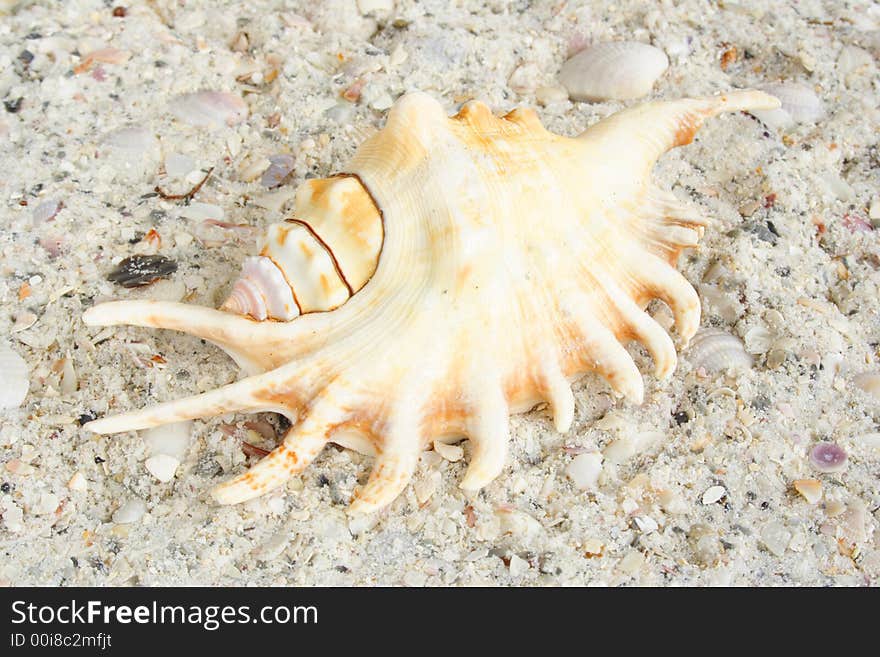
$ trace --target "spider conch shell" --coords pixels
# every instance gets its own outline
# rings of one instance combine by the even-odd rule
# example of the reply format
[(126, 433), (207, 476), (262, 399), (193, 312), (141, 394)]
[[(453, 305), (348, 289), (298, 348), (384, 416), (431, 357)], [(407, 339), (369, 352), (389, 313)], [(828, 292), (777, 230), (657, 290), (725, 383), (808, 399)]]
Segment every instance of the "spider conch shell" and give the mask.
[[(702, 216), (650, 182), (651, 167), (667, 149), (689, 143), (705, 118), (724, 112), (778, 107), (778, 100), (758, 91), (738, 91), (713, 97), (649, 103), (619, 112), (571, 139), (545, 131), (533, 110), (517, 109), (498, 119), (483, 103), (469, 102), (452, 118), (426, 93), (403, 95), (390, 110), (385, 128), (361, 145), (341, 177), (310, 183), (298, 207), (312, 215), (297, 221), (362, 225), (364, 232), (346, 247), (330, 238), (325, 250), (335, 252), (340, 274), (356, 270), (362, 276), (343, 293), (329, 276), (327, 286), (314, 282), (337, 267), (306, 258), (276, 259), (277, 233), (298, 226), (295, 244), (309, 230), (297, 222), (271, 227), (262, 252), (283, 276), (256, 272), (259, 266), (246, 264), (242, 277), (270, 287), (288, 282), (294, 290), (263, 301), (267, 321), (254, 321), (262, 312), (234, 294), (225, 311), (168, 302), (126, 301), (98, 304), (83, 315), (89, 325), (131, 324), (185, 331), (223, 347), (251, 376), (203, 394), (91, 422), (85, 426), (98, 433), (112, 433), (236, 411), (284, 413), (293, 423), (282, 443), (247, 472), (213, 489), (220, 503), (238, 503), (275, 488), (306, 467), (330, 441), (376, 457), (370, 478), (354, 497), (351, 510), (366, 512), (385, 506), (399, 495), (413, 475), (419, 454), (436, 439), (449, 442), (467, 436), (473, 448), (461, 486), (472, 491), (487, 485), (503, 470), (508, 446), (508, 416), (548, 400), (558, 431), (568, 431), (575, 411), (570, 381), (595, 370), (619, 393), (637, 405), (643, 398), (643, 379), (623, 344), (635, 340), (645, 345), (653, 358), (657, 377), (669, 377), (677, 363), (672, 338), (642, 309), (655, 297), (670, 305), (683, 343), (695, 334), (701, 309), (696, 292), (674, 266), (682, 249), (695, 246), (707, 222)], [(298, 284), (312, 287), (312, 312), (288, 307)], [(319, 201), (314, 195), (344, 181), (345, 187)], [(318, 279), (308, 280), (288, 266), (318, 272)]]

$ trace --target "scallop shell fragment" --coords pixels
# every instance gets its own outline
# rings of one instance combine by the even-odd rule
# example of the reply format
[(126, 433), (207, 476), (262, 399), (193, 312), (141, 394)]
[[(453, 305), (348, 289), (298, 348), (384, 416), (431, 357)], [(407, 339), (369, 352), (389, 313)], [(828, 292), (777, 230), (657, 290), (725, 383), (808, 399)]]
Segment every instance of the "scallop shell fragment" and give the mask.
[(177, 119), (198, 127), (214, 127), (232, 126), (242, 122), (248, 115), (248, 107), (242, 98), (236, 95), (224, 92), (210, 91), (202, 91), (193, 93), (182, 94), (174, 98), (170, 105), (171, 112)]
[(737, 371), (744, 371), (751, 368), (753, 364), (752, 356), (747, 353), (741, 341), (735, 336), (722, 330), (714, 328), (703, 328), (696, 333), (686, 354), (688, 359), (695, 368), (702, 368), (708, 372)]
[(815, 123), (821, 120), (825, 115), (825, 109), (821, 100), (810, 87), (798, 83), (788, 82), (784, 82), (763, 86), (762, 90), (779, 99), (783, 105), (779, 108), (768, 110), (751, 110), (750, 113), (768, 126), (775, 129), (785, 128), (797, 123)]
[(18, 408), (23, 402), (27, 394), (29, 386), (29, 374), (27, 365), (23, 358), (5, 343), (0, 341), (0, 409)]
[(650, 92), (655, 82), (666, 70), (669, 64), (668, 58), (662, 50), (644, 43), (623, 41), (601, 43), (580, 52), (563, 64), (558, 78), (568, 91), (572, 100), (600, 101), (607, 100), (625, 100), (643, 97)]

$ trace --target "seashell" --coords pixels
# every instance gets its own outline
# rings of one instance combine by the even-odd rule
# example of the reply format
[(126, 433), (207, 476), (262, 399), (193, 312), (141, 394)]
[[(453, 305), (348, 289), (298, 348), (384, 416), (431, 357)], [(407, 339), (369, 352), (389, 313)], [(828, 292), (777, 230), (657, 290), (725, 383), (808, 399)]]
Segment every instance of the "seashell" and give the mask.
[(842, 48), (836, 64), (838, 73), (848, 85), (852, 83), (854, 77), (859, 74), (868, 72), (874, 65), (873, 58), (869, 52), (856, 46), (848, 45)]
[(725, 487), (719, 485), (715, 485), (707, 489), (703, 494), (701, 498), (702, 505), (710, 505), (719, 502), (727, 493)]
[(811, 465), (819, 472), (828, 473), (834, 473), (839, 472), (845, 469), (848, 461), (846, 452), (839, 446), (834, 443), (828, 442), (820, 442), (811, 450), (809, 456)]
[(169, 177), (179, 179), (183, 178), (196, 169), (196, 161), (192, 158), (186, 155), (177, 153), (170, 153), (165, 157), (164, 164), (165, 172)]
[(142, 437), (151, 456), (162, 454), (174, 457), (179, 461), (183, 459), (189, 446), (192, 427), (192, 422), (180, 422), (154, 427), (144, 432)]
[[(669, 304), (684, 343), (697, 332), (701, 306), (696, 292), (675, 267), (680, 251), (697, 243), (707, 220), (650, 182), (651, 165), (667, 150), (688, 143), (705, 119), (723, 112), (776, 106), (778, 101), (760, 92), (742, 91), (714, 97), (650, 103), (612, 115), (573, 139), (546, 132), (533, 110), (517, 109), (499, 119), (482, 103), (470, 102), (450, 119), (439, 103), (421, 92), (404, 95), (390, 110), (385, 127), (362, 144), (341, 175), (304, 182), (297, 192), (293, 218), (268, 227), (256, 255), (247, 260), (223, 311), (170, 302), (128, 300), (97, 305), (83, 315), (88, 325), (131, 324), (184, 331), (223, 347), (249, 377), (207, 393), (87, 423), (92, 432), (114, 433), (238, 411), (283, 413), (292, 424), (281, 444), (248, 471), (213, 490), (214, 498), (225, 504), (249, 500), (277, 487), (307, 467), (330, 441), (375, 457), (372, 473), (351, 504), (354, 512), (371, 512), (392, 502), (409, 483), (422, 452), (436, 440), (470, 439), (470, 463), (460, 486), (468, 491), (483, 488), (502, 472), (508, 451), (508, 416), (548, 400), (558, 431), (568, 431), (575, 413), (570, 382), (589, 371), (598, 371), (619, 394), (636, 404), (643, 402), (644, 381), (623, 343), (635, 339), (647, 346), (659, 378), (671, 376), (677, 359), (672, 339), (643, 309), (655, 297)], [(751, 361), (737, 342), (739, 353), (727, 359), (723, 339), (699, 345), (706, 361)]]
[(687, 353), (688, 359), (695, 368), (702, 368), (708, 372), (743, 371), (751, 368), (753, 363), (752, 357), (746, 352), (741, 341), (736, 337), (722, 330), (714, 328), (702, 328), (695, 334)]
[(578, 53), (563, 64), (558, 79), (567, 90), (572, 100), (600, 101), (609, 100), (625, 100), (643, 97), (650, 92), (655, 82), (668, 68), (669, 62), (665, 53), (656, 47), (638, 42), (621, 41), (600, 43)]
[(213, 91), (198, 91), (200, 92), (182, 94), (171, 100), (170, 111), (174, 117), (193, 126), (214, 128), (226, 126), (232, 126), (242, 122), (248, 115), (248, 107), (241, 97), (230, 93)]
[(146, 505), (144, 501), (138, 498), (132, 498), (123, 503), (113, 514), (112, 519), (114, 523), (121, 524), (133, 523), (139, 521), (146, 512)]
[(286, 154), (279, 154), (267, 157), (271, 165), (262, 173), (261, 183), (264, 187), (273, 188), (281, 185), (293, 169), (295, 161), (292, 155)]
[(822, 499), (822, 485), (820, 481), (813, 479), (800, 479), (792, 482), (793, 488), (810, 504), (816, 504)]
[(868, 393), (876, 399), (880, 400), (880, 372), (864, 372), (853, 377), (854, 384), (860, 389)]
[(870, 449), (876, 450), (880, 451), (880, 432), (873, 432), (871, 433), (863, 434), (857, 437), (857, 441), (862, 445)]
[(444, 459), (451, 462), (456, 462), (463, 457), (463, 449), (456, 445), (449, 445), (439, 440), (433, 441), (434, 450)]
[(180, 461), (172, 456), (165, 454), (157, 454), (150, 457), (145, 460), (145, 467), (159, 482), (166, 483), (173, 479)]
[(0, 409), (18, 408), (23, 402), (27, 394), (29, 386), (29, 371), (26, 363), (23, 358), (9, 347), (7, 343), (0, 341), (0, 383)]
[(584, 453), (575, 456), (567, 468), (566, 473), (573, 481), (577, 487), (582, 490), (595, 490), (602, 467), (603, 455), (596, 453)]
[(127, 288), (138, 287), (148, 285), (162, 278), (168, 277), (177, 270), (177, 263), (164, 256), (154, 255), (135, 255), (123, 259), (107, 276), (107, 280)]
[(762, 326), (754, 326), (747, 331), (744, 337), (745, 348), (748, 353), (753, 355), (766, 353), (770, 349), (776, 337), (768, 329)]
[(795, 123), (816, 123), (825, 117), (825, 110), (822, 102), (811, 88), (798, 83), (788, 82), (783, 82), (764, 86), (760, 89), (781, 100), (781, 107), (769, 110), (765, 109), (750, 110), (750, 113), (770, 127), (775, 129), (786, 128)]
[(36, 226), (44, 222), (52, 220), (64, 206), (62, 202), (56, 199), (51, 199), (41, 203), (33, 210), (32, 217), (32, 221), (35, 227)]

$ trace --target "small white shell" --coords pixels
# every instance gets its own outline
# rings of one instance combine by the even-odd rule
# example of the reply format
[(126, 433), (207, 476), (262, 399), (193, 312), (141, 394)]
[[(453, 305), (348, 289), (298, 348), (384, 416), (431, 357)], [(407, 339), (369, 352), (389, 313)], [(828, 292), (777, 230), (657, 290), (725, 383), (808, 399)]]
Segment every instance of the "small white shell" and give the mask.
[(749, 112), (769, 127), (776, 129), (788, 127), (794, 123), (815, 123), (821, 120), (825, 115), (824, 104), (810, 87), (798, 83), (784, 82), (765, 86), (761, 89), (777, 98), (783, 103), (781, 108), (770, 110), (753, 110)]
[(745, 335), (745, 346), (748, 353), (753, 354), (762, 354), (768, 351), (774, 343), (775, 335), (763, 326), (755, 326), (748, 330)]
[(861, 445), (869, 449), (880, 451), (880, 432), (875, 432), (871, 433), (863, 434), (857, 437), (856, 442)]
[(170, 105), (171, 112), (177, 119), (198, 127), (212, 127), (233, 126), (243, 121), (248, 115), (248, 107), (241, 97), (229, 93), (212, 91), (201, 91), (193, 93), (182, 94), (174, 98)]
[(713, 504), (721, 500), (727, 493), (726, 489), (722, 486), (716, 485), (707, 489), (703, 494), (701, 498), (702, 504), (707, 505)]
[(143, 431), (142, 438), (147, 447), (149, 456), (162, 455), (174, 456), (178, 461), (183, 459), (190, 444), (192, 425), (192, 421), (185, 421), (160, 426)]
[(150, 130), (146, 128), (138, 126), (130, 126), (115, 130), (107, 134), (103, 139), (104, 145), (117, 149), (123, 153), (137, 156), (138, 158), (142, 157), (149, 151), (158, 147), (158, 141), (154, 133)]
[(566, 472), (580, 490), (595, 490), (602, 467), (603, 455), (596, 453), (584, 453), (576, 456), (567, 467)]
[(853, 377), (853, 382), (857, 387), (871, 395), (876, 399), (880, 400), (880, 372), (864, 372)]
[(668, 69), (669, 62), (665, 53), (658, 48), (639, 42), (604, 42), (580, 52), (563, 64), (558, 79), (567, 89), (572, 100), (600, 101), (605, 100), (624, 100), (638, 98), (649, 94), (656, 80)]
[(59, 200), (55, 199), (51, 199), (41, 203), (33, 210), (32, 217), (33, 224), (36, 226), (55, 217), (62, 208), (63, 206)]
[(837, 61), (837, 71), (848, 85), (851, 81), (851, 74), (857, 74), (869, 71), (873, 66), (873, 58), (869, 52), (856, 46), (849, 45), (843, 47)]
[(158, 454), (145, 460), (145, 468), (160, 482), (165, 483), (172, 480), (179, 465), (178, 459), (165, 454)]
[(739, 371), (751, 368), (753, 363), (752, 357), (746, 352), (741, 341), (735, 336), (716, 328), (703, 328), (695, 335), (687, 352), (687, 358), (695, 368), (702, 368), (709, 372), (718, 372), (730, 370)]
[(144, 501), (138, 498), (132, 498), (127, 501), (114, 512), (112, 518), (113, 522), (119, 524), (125, 524), (137, 522), (142, 518), (146, 511), (146, 505)]
[(29, 374), (26, 362), (4, 342), (0, 342), (0, 409), (18, 408), (26, 397), (29, 386)]
[(102, 141), (101, 161), (112, 168), (114, 176), (124, 180), (131, 181), (141, 179), (158, 164), (160, 156), (160, 144), (154, 133), (150, 129), (140, 126), (130, 126), (115, 130), (105, 135)]

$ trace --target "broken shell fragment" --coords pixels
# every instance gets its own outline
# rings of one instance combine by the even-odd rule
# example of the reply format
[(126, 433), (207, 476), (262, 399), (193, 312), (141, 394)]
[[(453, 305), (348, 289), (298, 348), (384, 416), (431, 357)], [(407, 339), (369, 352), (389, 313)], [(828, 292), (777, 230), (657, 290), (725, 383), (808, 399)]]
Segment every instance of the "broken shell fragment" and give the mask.
[(216, 128), (225, 126), (230, 127), (242, 122), (248, 115), (248, 106), (241, 97), (230, 93), (213, 91), (198, 91), (200, 92), (182, 94), (171, 100), (170, 109), (173, 116), (182, 121), (198, 127)]
[(173, 479), (177, 468), (179, 464), (178, 460), (172, 456), (165, 454), (157, 454), (146, 459), (145, 464), (146, 469), (160, 482), (165, 483)]
[(864, 372), (853, 377), (854, 384), (860, 389), (874, 397), (875, 399), (880, 400), (880, 373), (876, 372)]
[(822, 485), (820, 481), (813, 479), (799, 479), (792, 483), (794, 489), (810, 504), (816, 504), (822, 499)]
[(593, 490), (597, 487), (598, 480), (602, 467), (603, 456), (598, 453), (584, 453), (576, 456), (568, 466), (566, 472), (573, 481), (576, 487), (582, 490)]
[(444, 459), (451, 462), (457, 462), (463, 457), (464, 451), (460, 446), (447, 444), (439, 440), (435, 440), (433, 444), (434, 446), (434, 450)]
[(668, 68), (669, 62), (665, 53), (656, 47), (638, 42), (621, 41), (600, 43), (578, 53), (563, 64), (558, 79), (567, 89), (572, 100), (598, 101), (635, 99), (647, 95), (651, 90), (655, 82)]
[(0, 409), (18, 408), (23, 402), (27, 394), (29, 386), (29, 373), (27, 365), (23, 358), (4, 342), (0, 340)]

